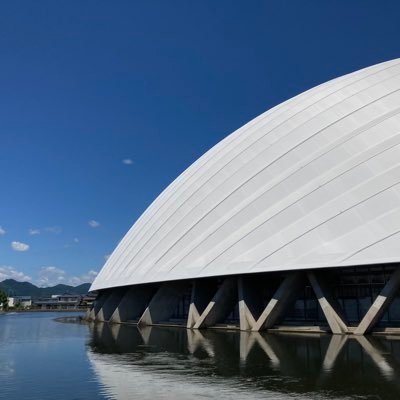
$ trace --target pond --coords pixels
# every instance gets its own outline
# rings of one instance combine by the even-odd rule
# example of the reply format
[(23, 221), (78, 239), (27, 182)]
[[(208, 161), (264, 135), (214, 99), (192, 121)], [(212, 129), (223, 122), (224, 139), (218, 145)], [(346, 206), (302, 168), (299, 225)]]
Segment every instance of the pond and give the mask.
[(143, 329), (128, 325), (88, 324), (80, 321), (77, 313), (41, 313), (0, 314), (0, 400), (43, 399), (75, 400), (82, 399), (187, 399), (191, 398), (230, 399), (400, 399), (400, 337), (354, 337), (308, 334), (265, 334), (217, 330), (196, 331), (179, 328), (150, 327)]

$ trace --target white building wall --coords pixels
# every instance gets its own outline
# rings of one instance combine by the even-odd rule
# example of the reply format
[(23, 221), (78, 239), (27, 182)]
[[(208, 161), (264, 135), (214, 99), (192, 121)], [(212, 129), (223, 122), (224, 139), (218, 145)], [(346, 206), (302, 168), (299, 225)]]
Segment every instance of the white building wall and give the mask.
[(389, 262), (398, 262), (400, 258), (400, 59), (370, 67), (325, 83), (285, 102), (261, 115), (221, 141), (185, 171), (151, 204), (126, 235), (109, 258), (93, 284), (91, 290), (141, 283), (231, 274)]

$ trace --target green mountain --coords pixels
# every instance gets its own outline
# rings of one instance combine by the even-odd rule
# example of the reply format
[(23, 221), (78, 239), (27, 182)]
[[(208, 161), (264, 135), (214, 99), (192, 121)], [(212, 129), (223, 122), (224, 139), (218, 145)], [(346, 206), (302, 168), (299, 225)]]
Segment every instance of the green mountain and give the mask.
[(85, 283), (75, 287), (67, 285), (61, 284), (51, 287), (40, 288), (28, 282), (20, 282), (13, 279), (6, 279), (0, 283), (0, 290), (4, 291), (7, 295), (12, 296), (30, 296), (33, 298), (45, 297), (49, 297), (56, 294), (84, 294), (88, 293), (91, 283)]

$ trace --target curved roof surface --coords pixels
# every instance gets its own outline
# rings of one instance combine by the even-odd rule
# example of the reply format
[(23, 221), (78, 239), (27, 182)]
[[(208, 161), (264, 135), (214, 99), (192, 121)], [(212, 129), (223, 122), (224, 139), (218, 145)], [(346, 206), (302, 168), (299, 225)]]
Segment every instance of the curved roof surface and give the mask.
[(115, 249), (93, 284), (91, 290), (142, 283), (232, 274), (400, 261), (400, 58), (370, 67), (333, 80), (305, 92), (267, 111), (224, 139), (195, 162), (162, 192), (137, 221)]

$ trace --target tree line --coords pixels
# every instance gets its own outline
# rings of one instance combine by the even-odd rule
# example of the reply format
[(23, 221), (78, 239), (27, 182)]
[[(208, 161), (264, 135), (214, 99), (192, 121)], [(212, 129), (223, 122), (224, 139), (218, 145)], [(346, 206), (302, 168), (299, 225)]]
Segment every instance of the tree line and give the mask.
[(2, 306), (3, 310), (7, 310), (8, 308), (8, 299), (7, 295), (4, 291), (0, 290), (0, 306)]

